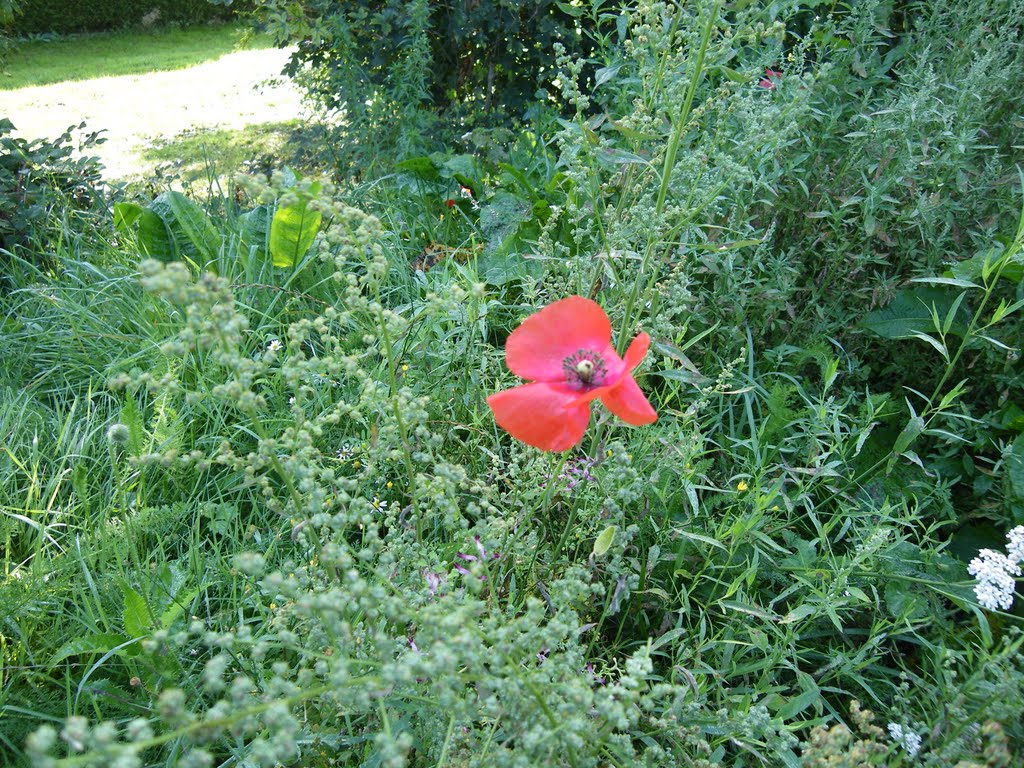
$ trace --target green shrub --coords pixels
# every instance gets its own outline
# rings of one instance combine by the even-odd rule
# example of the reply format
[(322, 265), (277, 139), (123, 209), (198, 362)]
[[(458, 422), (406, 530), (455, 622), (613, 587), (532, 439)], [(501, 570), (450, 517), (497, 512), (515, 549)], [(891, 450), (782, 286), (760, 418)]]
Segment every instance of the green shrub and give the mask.
[(106, 209), (101, 174), (102, 167), (94, 157), (74, 157), (75, 148), (87, 149), (100, 139), (97, 133), (85, 135), (76, 143), (73, 139), (74, 131), (84, 129), (85, 125), (73, 126), (55, 140), (43, 139), (27, 140), (10, 136), (15, 126), (3, 117), (0, 121), (0, 250), (12, 252), (30, 245), (45, 242), (48, 233), (61, 233), (64, 226), (69, 224), (73, 231), (81, 232), (88, 225), (75, 220), (88, 213)]
[(479, 125), (494, 125), (522, 115), (535, 100), (538, 89), (549, 87), (553, 74), (552, 46), (557, 41), (576, 53), (586, 54), (588, 39), (577, 32), (582, 10), (552, 0), (524, 3), (513, 0), (454, 3), (437, 1), (363, 0), (341, 4), (330, 0), (257, 0), (257, 15), (282, 44), (298, 45), (289, 67), (316, 102), (341, 114), (348, 127), (339, 137), (339, 143), (348, 143), (352, 161), (365, 174), (381, 151), (402, 155), (440, 146), (440, 139), (459, 135)]
[(62, 35), (76, 33), (106, 31), (139, 25), (196, 24), (229, 18), (247, 5), (243, 1), (230, 6), (216, 5), (206, 0), (78, 0), (69, 3), (62, 0), (19, 0), (20, 11), (10, 26), (11, 34), (18, 36), (45, 33)]

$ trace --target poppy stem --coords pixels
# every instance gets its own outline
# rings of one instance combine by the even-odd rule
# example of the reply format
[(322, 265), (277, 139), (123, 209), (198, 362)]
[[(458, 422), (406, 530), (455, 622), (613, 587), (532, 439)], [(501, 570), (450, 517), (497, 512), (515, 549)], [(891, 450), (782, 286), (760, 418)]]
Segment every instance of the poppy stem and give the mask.
[(558, 557), (566, 543), (576, 518), (577, 508), (577, 504), (572, 504), (570, 510), (570, 512), (561, 536), (554, 551), (553, 560)]
[[(558, 462), (549, 476), (544, 495), (541, 502), (540, 513), (541, 517), (546, 517), (548, 511), (553, 497), (556, 490), (555, 486), (566, 465), (569, 455), (569, 451), (563, 451), (560, 455)], [(537, 561), (539, 552), (539, 548), (534, 548), (532, 561), (527, 571), (528, 573), (532, 573)]]
[(418, 509), (416, 498), (416, 477), (412, 459), (408, 433), (402, 414), (399, 402), (396, 368), (397, 362), (394, 355), (392, 342), (387, 327), (387, 323), (382, 310), (378, 310), (378, 319), (380, 324), (381, 334), (387, 360), (390, 383), (390, 396), (392, 408), (401, 439), (404, 459), (409, 481), (408, 492), (415, 521), (417, 543), (422, 543), (423, 537), (423, 525), (422, 516)]

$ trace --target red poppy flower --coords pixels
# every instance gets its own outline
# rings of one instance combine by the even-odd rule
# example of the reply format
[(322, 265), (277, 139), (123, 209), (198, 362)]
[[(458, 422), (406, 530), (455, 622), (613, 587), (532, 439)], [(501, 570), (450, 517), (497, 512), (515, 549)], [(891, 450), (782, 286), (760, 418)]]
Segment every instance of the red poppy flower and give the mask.
[(510, 370), (530, 383), (491, 395), (488, 400), (498, 425), (523, 442), (546, 451), (564, 451), (581, 440), (588, 424), (590, 402), (598, 398), (614, 413), (628, 423), (635, 425), (650, 424), (658, 417), (630, 373), (643, 360), (651, 340), (646, 333), (639, 334), (631, 343), (624, 358), (620, 358), (611, 344), (611, 323), (598, 303), (579, 296), (572, 296), (551, 304), (525, 320), (509, 337), (506, 343), (506, 362)]
[(453, 199), (447, 199), (446, 202), (447, 207), (453, 207), (456, 205), (456, 201)]
[(766, 89), (773, 90), (777, 88), (776, 80), (781, 79), (783, 73), (781, 71), (777, 71), (770, 68), (766, 68), (765, 71), (766, 76), (759, 81), (760, 86)]

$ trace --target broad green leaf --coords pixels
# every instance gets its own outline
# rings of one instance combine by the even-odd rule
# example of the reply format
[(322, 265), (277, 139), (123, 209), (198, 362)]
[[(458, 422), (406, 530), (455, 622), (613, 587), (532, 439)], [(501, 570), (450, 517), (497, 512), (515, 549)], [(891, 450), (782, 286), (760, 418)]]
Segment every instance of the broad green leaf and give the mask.
[(622, 134), (626, 138), (632, 141), (655, 141), (663, 138), (663, 135), (646, 133), (642, 132), (627, 126), (614, 120), (609, 120), (607, 123), (610, 127)]
[(137, 243), (145, 255), (165, 262), (175, 260), (178, 256), (175, 244), (166, 224), (159, 214), (148, 208), (144, 208), (132, 203), (116, 203), (114, 207), (114, 225), (118, 232), (129, 232), (135, 230)]
[[(977, 254), (969, 259), (957, 263), (945, 274), (955, 279), (973, 280), (979, 277), (986, 280), (994, 271), (1004, 252), (998, 247), (977, 253)], [(1010, 256), (1008, 261), (1003, 267), (1000, 276), (1014, 283), (1021, 283), (1024, 278), (1024, 265), (1019, 257)]]
[(594, 89), (612, 80), (618, 72), (622, 65), (618, 64), (607, 67), (602, 67), (596, 70), (594, 76)]
[(949, 333), (961, 306), (966, 296), (966, 292), (963, 292), (958, 295), (953, 304), (947, 311), (943, 322), (941, 331), (943, 336)]
[(585, 12), (584, 8), (565, 2), (557, 2), (556, 4), (562, 12), (570, 16), (577, 18), (582, 16)]
[(320, 210), (311, 210), (308, 205), (308, 200), (303, 199), (294, 205), (280, 208), (275, 212), (271, 222), (269, 244), (272, 262), (275, 267), (287, 268), (292, 267), (303, 257), (312, 244), (319, 230), (322, 218)]
[(267, 205), (261, 205), (238, 216), (240, 249), (244, 259), (248, 258), (251, 254), (258, 258), (265, 255), (267, 251), (271, 218), (271, 207)]
[(424, 156), (411, 158), (397, 163), (394, 165), (396, 171), (407, 173), (429, 182), (435, 182), (441, 179), (438, 166), (430, 157)]
[(885, 606), (890, 616), (902, 621), (922, 619), (926, 614), (929, 608), (927, 600), (908, 588), (908, 584), (901, 580), (893, 579), (886, 582), (884, 589)]
[(820, 611), (820, 606), (804, 603), (788, 613), (782, 618), (780, 623), (785, 624), (794, 623)]
[(160, 197), (165, 197), (174, 218), (174, 222), (180, 229), (195, 249), (200, 258), (196, 260), (205, 267), (216, 258), (221, 244), (221, 235), (213, 225), (206, 213), (195, 203), (180, 192), (170, 191)]
[(605, 528), (595, 540), (593, 547), (593, 553), (595, 557), (602, 557), (609, 549), (613, 541), (616, 530), (616, 526), (612, 525)]
[(731, 68), (719, 64), (718, 66), (710, 67), (708, 71), (714, 71), (720, 73), (727, 79), (732, 82), (742, 84), (750, 82), (752, 78), (748, 75)]
[(596, 154), (598, 162), (603, 166), (607, 168), (616, 168), (622, 165), (628, 164), (649, 165), (649, 160), (627, 151), (620, 149), (608, 147), (603, 147), (597, 150)]
[(925, 423), (923, 418), (919, 416), (914, 416), (903, 429), (897, 438), (892, 451), (896, 454), (904, 452), (909, 447), (925, 428)]
[(956, 296), (943, 288), (926, 286), (916, 288), (900, 291), (886, 307), (870, 312), (860, 321), (859, 326), (884, 338), (891, 339), (913, 338), (918, 334), (927, 334), (936, 330), (933, 316), (945, 317), (953, 310), (948, 332), (961, 337), (966, 333), (971, 319), (970, 313), (965, 305), (961, 303), (954, 308)]
[(921, 332), (914, 332), (907, 338), (915, 338), (924, 341), (930, 345), (935, 349), (948, 361), (949, 357), (948, 351), (945, 345), (941, 342), (928, 334)]
[(145, 209), (136, 204), (128, 202), (118, 202), (114, 204), (113, 213), (113, 221), (115, 229), (120, 232), (124, 232), (129, 231), (130, 226), (139, 218)]
[(741, 613), (753, 616), (766, 621), (777, 621), (779, 617), (775, 614), (760, 607), (741, 600), (720, 600), (718, 603), (721, 607)]
[(778, 719), (784, 722), (791, 720), (810, 706), (818, 701), (821, 696), (820, 690), (815, 686), (809, 688), (796, 697), (789, 700), (777, 713)]
[(1007, 304), (1005, 299), (1001, 299), (999, 305), (993, 313), (990, 324), (995, 324), (1024, 306), (1024, 299), (1016, 301), (1010, 305)]
[(476, 158), (469, 154), (459, 154), (446, 159), (441, 165), (440, 173), (441, 177), (454, 179), (461, 185), (471, 189), (475, 195), (481, 195), (483, 186), (478, 177), (479, 171)]
[(504, 163), (499, 163), (498, 166), (503, 172), (508, 174), (512, 179), (516, 181), (525, 193), (532, 199), (539, 201), (540, 199), (533, 185), (522, 171), (512, 165)]
[(701, 243), (691, 246), (693, 250), (697, 250), (719, 252), (725, 252), (742, 248), (761, 244), (763, 241), (759, 239), (746, 239), (730, 242), (715, 242)]

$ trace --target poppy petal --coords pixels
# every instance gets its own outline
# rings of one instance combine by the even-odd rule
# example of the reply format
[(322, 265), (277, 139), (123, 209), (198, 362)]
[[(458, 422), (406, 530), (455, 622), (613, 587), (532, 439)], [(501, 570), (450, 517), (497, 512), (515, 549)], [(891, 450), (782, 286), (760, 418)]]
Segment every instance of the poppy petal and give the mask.
[(493, 412), (496, 422), (518, 440), (545, 451), (564, 451), (578, 443), (582, 438), (589, 422), (589, 405), (575, 403), (577, 396), (574, 391), (544, 383), (533, 383), (502, 391), (488, 397), (487, 401)]
[(599, 351), (605, 349), (611, 338), (611, 324), (603, 309), (595, 302), (579, 296), (571, 296), (554, 303), (525, 319), (522, 324), (511, 333), (506, 342), (506, 362), (509, 369), (518, 376), (529, 380), (551, 382), (565, 381), (566, 376), (562, 366), (564, 359), (580, 349)]
[(601, 396), (601, 400), (610, 411), (626, 422), (637, 426), (652, 423), (657, 420), (657, 414), (636, 383), (632, 376), (626, 375), (617, 386)]
[(646, 333), (640, 333), (634, 338), (626, 352), (624, 358), (624, 362), (627, 370), (631, 371), (636, 368), (646, 355), (650, 345), (650, 336)]

